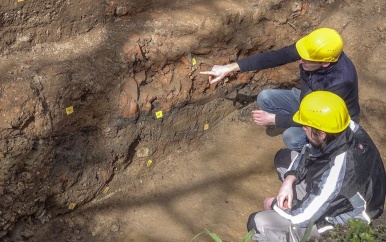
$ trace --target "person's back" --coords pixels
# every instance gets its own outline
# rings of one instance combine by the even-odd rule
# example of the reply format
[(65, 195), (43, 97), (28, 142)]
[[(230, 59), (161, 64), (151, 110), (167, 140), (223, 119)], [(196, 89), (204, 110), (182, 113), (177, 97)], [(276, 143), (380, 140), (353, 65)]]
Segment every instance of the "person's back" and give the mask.
[(345, 101), (334, 93), (326, 91), (314, 91), (303, 98), (298, 110), (293, 117), (293, 121), (301, 125), (309, 140), (300, 153), (291, 150), (287, 148), (281, 149), (276, 153), (274, 163), (282, 184), (276, 197), (267, 197), (263, 203), (264, 211), (257, 212), (250, 215), (247, 224), (248, 231), (255, 230), (254, 239), (260, 241), (279, 241), (293, 235), (303, 236), (308, 226), (312, 223), (311, 235), (316, 237), (340, 224), (346, 224), (352, 219), (361, 219), (369, 224), (383, 213), (383, 208), (385, 200), (386, 178), (383, 162), (376, 146), (370, 137), (362, 127), (351, 119)]
[(386, 182), (384, 165), (378, 150), (375, 144), (365, 130), (360, 126), (358, 126), (358, 130), (354, 130), (354, 143), (347, 154), (349, 160), (353, 160), (353, 164), (348, 164), (354, 175), (353, 179), (348, 180), (349, 184), (348, 184), (342, 188), (347, 188), (347, 191), (341, 191), (349, 195), (353, 195), (352, 187), (357, 187), (358, 192), (363, 198), (367, 202), (366, 207), (366, 213), (371, 220), (378, 218), (382, 214), (385, 200), (385, 192)]
[[(307, 195), (298, 200), (292, 209), (292, 216), (302, 217), (304, 212), (304, 208), (308, 208), (308, 214), (312, 214), (316, 218), (315, 223), (319, 230), (334, 225), (347, 223), (349, 219), (357, 218), (365, 221), (369, 223), (382, 214), (385, 200), (385, 191), (386, 183), (384, 166), (378, 150), (370, 137), (362, 127), (354, 122), (350, 122), (350, 127), (328, 144), (321, 153), (312, 146), (307, 146), (307, 152), (299, 156), (299, 164), (294, 163), (298, 170), (302, 170), (299, 165), (306, 165), (307, 169), (305, 180), (304, 179), (308, 191)], [(307, 226), (308, 221), (304, 220), (299, 226)], [(324, 206), (314, 206), (319, 203)]]
[[(296, 215), (297, 208), (303, 214), (303, 208), (324, 201), (325, 207), (315, 208), (314, 215), (317, 219), (318, 228), (324, 224), (345, 224), (349, 219), (358, 218), (369, 222), (382, 214), (385, 200), (386, 177), (383, 162), (376, 146), (365, 130), (358, 124), (351, 120), (347, 107), (342, 98), (330, 92), (322, 91), (315, 91), (305, 97), (301, 105), (302, 112), (294, 115), (294, 121), (304, 126), (318, 127), (326, 134), (324, 146), (315, 144), (303, 147), (309, 151), (301, 158), (305, 160), (298, 163), (305, 165), (305, 182), (309, 192), (299, 203), (300, 209), (295, 206), (293, 211)], [(321, 132), (313, 131), (312, 135), (316, 135)], [(295, 165), (296, 169), (303, 170)]]
[(355, 66), (346, 54), (342, 52), (337, 62), (331, 64), (326, 68), (316, 70), (312, 72), (306, 71), (299, 65), (300, 70), (301, 88), (300, 101), (308, 94), (313, 91), (322, 90), (333, 92), (341, 97), (345, 102), (349, 111), (352, 120), (357, 120), (360, 113), (360, 108), (358, 96), (358, 78)]

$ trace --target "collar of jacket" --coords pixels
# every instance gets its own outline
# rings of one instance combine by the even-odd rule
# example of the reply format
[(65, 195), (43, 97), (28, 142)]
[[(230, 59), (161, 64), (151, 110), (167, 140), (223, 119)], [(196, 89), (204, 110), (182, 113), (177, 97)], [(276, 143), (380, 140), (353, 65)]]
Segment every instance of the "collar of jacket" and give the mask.
[(327, 159), (333, 157), (335, 157), (349, 149), (349, 147), (353, 145), (354, 135), (353, 131), (349, 128), (346, 129), (346, 130), (341, 133), (338, 137), (329, 143), (323, 151), (320, 151), (316, 149), (311, 146), (310, 148), (309, 157), (312, 159)]
[(300, 69), (304, 72), (309, 76), (310, 74), (313, 75), (317, 74), (318, 75), (324, 75), (332, 72), (337, 69), (340, 64), (340, 63), (342, 59), (345, 55), (345, 54), (346, 53), (342, 52), (337, 62), (332, 62), (327, 68), (321, 67), (318, 69), (314, 71), (306, 71), (302, 68), (301, 64), (299, 65)]

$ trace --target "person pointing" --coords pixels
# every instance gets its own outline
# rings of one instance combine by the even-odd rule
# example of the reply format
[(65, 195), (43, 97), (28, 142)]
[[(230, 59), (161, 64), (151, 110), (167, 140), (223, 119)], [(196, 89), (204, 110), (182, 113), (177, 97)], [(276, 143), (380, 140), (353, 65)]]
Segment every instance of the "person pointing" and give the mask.
[(343, 51), (343, 40), (340, 34), (336, 30), (329, 28), (318, 28), (290, 45), (277, 50), (273, 50), (250, 56), (229, 64), (223, 65), (214, 65), (210, 71), (202, 71), (201, 74), (207, 75), (211, 84), (221, 81), (231, 72), (239, 72), (256, 71), (280, 66), (289, 63), (299, 61), (299, 66), (300, 84), (301, 88), (292, 88), (291, 90), (279, 89), (266, 89), (261, 91), (257, 97), (258, 110), (253, 110), (252, 115), (253, 121), (258, 125), (268, 126), (273, 125), (277, 127), (285, 129), (282, 136), (284, 144), (289, 148), (299, 152), (308, 141), (306, 134), (300, 125), (293, 122), (292, 116), (299, 108), (300, 102), (308, 93), (319, 90), (324, 90), (332, 92), (341, 97), (345, 102), (348, 108), (352, 120), (358, 121), (360, 110), (358, 92), (358, 79), (356, 69), (354, 65), (347, 55)]

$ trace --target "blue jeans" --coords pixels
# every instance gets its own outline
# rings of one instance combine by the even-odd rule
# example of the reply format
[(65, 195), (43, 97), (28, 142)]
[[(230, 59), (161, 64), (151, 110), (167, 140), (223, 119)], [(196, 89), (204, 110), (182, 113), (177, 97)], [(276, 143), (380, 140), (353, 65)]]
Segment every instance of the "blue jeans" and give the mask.
[[(260, 109), (270, 113), (277, 114), (292, 114), (299, 110), (300, 102), (300, 90), (296, 88), (292, 88), (291, 90), (275, 89), (266, 89), (260, 92), (257, 98), (257, 103)], [(308, 140), (305, 132), (302, 127), (290, 127), (285, 130), (282, 135), (283, 141), (286, 146), (290, 149), (300, 152), (304, 145), (308, 143)]]

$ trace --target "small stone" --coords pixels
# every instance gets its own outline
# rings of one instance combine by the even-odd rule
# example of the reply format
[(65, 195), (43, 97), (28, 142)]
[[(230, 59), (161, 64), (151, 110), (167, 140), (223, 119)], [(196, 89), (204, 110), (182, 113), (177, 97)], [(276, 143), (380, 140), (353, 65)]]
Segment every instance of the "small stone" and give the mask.
[(21, 230), (21, 235), (22, 237), (27, 239), (33, 237), (34, 235), (34, 231), (31, 230), (27, 228), (25, 229), (22, 231)]
[(68, 223), (68, 227), (71, 228), (73, 228), (75, 225), (73, 221), (69, 221)]
[(149, 148), (145, 147), (141, 147), (137, 149), (136, 152), (137, 157), (141, 158), (148, 157), (150, 154), (151, 153)]
[(119, 225), (115, 224), (114, 223), (111, 227), (110, 231), (112, 232), (116, 232), (119, 231)]

